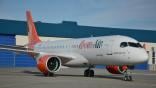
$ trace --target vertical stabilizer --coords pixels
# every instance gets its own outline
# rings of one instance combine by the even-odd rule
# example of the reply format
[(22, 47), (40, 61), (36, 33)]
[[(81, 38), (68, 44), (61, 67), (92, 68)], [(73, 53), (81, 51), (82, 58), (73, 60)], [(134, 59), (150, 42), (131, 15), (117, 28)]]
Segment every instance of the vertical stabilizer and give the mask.
[(36, 31), (35, 25), (32, 18), (31, 13), (32, 12), (28, 11), (26, 13), (27, 20), (28, 32), (28, 42), (29, 40), (28, 48), (29, 48), (33, 49), (35, 44), (39, 42), (41, 42), (41, 40), (40, 40), (38, 35)]

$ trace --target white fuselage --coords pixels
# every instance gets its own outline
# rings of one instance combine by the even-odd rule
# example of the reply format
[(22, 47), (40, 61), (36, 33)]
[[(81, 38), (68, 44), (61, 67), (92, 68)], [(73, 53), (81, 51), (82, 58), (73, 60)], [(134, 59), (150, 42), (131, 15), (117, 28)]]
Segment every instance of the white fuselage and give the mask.
[[(132, 46), (121, 47), (121, 43), (125, 41), (128, 45), (128, 42), (136, 43), (137, 44), (139, 42), (134, 39), (129, 37), (123, 36), (115, 35), (113, 36), (94, 37), (87, 38), (73, 39), (66, 40), (52, 41), (47, 41), (39, 43), (35, 45), (34, 51), (48, 53), (52, 54), (55, 53), (61, 53), (65, 55), (70, 54), (68, 55), (75, 53), (73, 54), (78, 54), (83, 56), (88, 62), (90, 64), (97, 65), (95, 64), (112, 65), (131, 65), (141, 63), (147, 61), (148, 56), (144, 48)], [(79, 57), (78, 59), (80, 59)]]

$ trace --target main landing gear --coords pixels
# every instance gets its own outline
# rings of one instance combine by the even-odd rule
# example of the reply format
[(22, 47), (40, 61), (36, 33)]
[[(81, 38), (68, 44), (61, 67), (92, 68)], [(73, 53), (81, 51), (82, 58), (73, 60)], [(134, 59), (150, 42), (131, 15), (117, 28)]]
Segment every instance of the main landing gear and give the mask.
[(90, 67), (84, 71), (84, 76), (87, 77), (94, 77), (94, 70), (90, 69), (92, 68)]
[(132, 81), (132, 77), (131, 74), (130, 76), (131, 72), (127, 70), (123, 73), (124, 75), (123, 80), (126, 81)]

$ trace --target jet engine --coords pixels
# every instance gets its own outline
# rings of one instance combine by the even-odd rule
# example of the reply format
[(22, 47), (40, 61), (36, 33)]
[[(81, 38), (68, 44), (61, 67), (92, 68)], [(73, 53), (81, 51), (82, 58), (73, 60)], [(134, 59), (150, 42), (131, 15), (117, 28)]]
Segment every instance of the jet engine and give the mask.
[(46, 56), (42, 56), (38, 59), (37, 64), (38, 69), (45, 75), (49, 75), (49, 73), (53, 73), (58, 71), (59, 70), (61, 66), (61, 62), (60, 58), (55, 56), (51, 56), (45, 55)]
[(122, 74), (129, 68), (125, 65), (121, 66), (113, 65), (109, 65), (111, 66), (106, 66), (107, 71), (113, 74)]

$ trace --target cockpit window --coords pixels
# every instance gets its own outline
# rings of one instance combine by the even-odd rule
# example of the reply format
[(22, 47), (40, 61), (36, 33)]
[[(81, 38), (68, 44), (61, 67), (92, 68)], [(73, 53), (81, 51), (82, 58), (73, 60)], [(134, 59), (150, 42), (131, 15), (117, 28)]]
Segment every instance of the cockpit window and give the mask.
[(136, 44), (141, 48), (143, 48), (143, 46), (139, 43)]
[(121, 45), (119, 46), (123, 48), (128, 46), (127, 42), (123, 42), (120, 44)]
[(128, 45), (132, 47), (135, 47), (140, 48), (138, 47), (142, 48), (141, 44), (139, 43), (128, 42)]
[(141, 44), (140, 43), (128, 42), (121, 42), (120, 47), (122, 47), (123, 48), (128, 46), (133, 47), (139, 48), (143, 48)]

